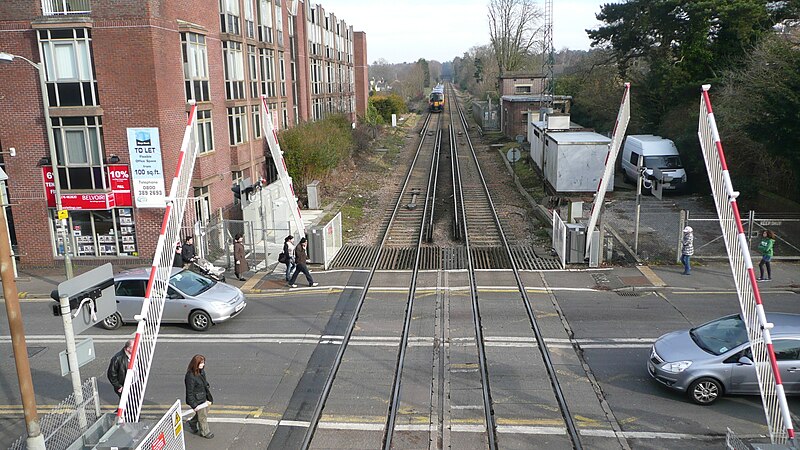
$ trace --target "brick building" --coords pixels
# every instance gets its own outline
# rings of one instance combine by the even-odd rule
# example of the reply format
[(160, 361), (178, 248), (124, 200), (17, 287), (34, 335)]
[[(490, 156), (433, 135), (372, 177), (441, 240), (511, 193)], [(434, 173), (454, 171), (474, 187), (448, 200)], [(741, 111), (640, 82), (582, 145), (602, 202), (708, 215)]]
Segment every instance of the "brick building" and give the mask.
[(555, 112), (564, 113), (569, 113), (572, 97), (557, 95), (551, 99), (541, 94), (546, 79), (544, 75), (516, 74), (507, 74), (499, 78), (501, 102), (500, 100), (500, 127), (504, 135), (512, 139), (518, 136), (527, 136), (528, 123), (534, 118), (538, 120), (540, 110), (550, 101)]
[[(146, 141), (160, 154), (164, 185), (168, 190), (184, 131), (189, 99), (198, 102), (198, 137), (200, 149), (194, 173), (191, 211), (204, 220), (219, 210), (236, 217), (236, 207), (231, 187), (243, 179), (274, 178), (274, 168), (262, 136), (260, 95), (267, 95), (273, 122), (281, 129), (341, 111), (353, 120), (365, 111), (368, 90), (366, 36), (318, 5), (296, 0), (5, 0), (0, 3), (0, 52), (7, 54), (0, 63), (0, 150), (0, 165), (8, 174), (11, 237), (23, 267), (55, 265), (64, 251), (57, 237), (53, 166), (58, 168), (63, 208), (70, 209), (68, 223), (73, 259), (95, 265), (100, 260), (151, 261), (163, 213), (158, 196), (139, 196), (130, 185), (154, 174), (131, 164), (130, 151)], [(46, 80), (46, 96), (57, 162), (51, 160), (38, 70), (31, 65), (41, 63)]]

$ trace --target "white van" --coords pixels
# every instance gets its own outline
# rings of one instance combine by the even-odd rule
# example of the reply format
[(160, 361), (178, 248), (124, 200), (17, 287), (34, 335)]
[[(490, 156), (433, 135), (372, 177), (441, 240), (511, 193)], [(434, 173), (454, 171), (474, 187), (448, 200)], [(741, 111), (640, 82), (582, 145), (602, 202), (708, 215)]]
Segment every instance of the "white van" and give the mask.
[(657, 168), (665, 175), (672, 176), (672, 181), (662, 187), (666, 190), (682, 190), (686, 185), (687, 177), (676, 146), (671, 140), (653, 135), (628, 135), (625, 141), (622, 154), (621, 165), (625, 181), (634, 184), (638, 176), (636, 168), (640, 154), (644, 156), (644, 164), (647, 174), (652, 176), (653, 168)]

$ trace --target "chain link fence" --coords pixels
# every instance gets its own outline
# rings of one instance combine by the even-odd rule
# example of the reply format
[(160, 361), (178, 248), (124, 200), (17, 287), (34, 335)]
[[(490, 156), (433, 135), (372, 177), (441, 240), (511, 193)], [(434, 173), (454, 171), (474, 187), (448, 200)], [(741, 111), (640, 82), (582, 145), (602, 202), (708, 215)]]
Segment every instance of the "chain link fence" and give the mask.
[[(92, 377), (83, 383), (81, 388), (83, 401), (78, 404), (73, 393), (60, 403), (48, 414), (40, 417), (40, 426), (47, 450), (66, 450), (84, 434), (101, 416), (99, 398), (96, 383), (96, 379)], [(10, 446), (8, 450), (23, 450), (27, 448), (26, 444), (27, 434), (22, 436)]]

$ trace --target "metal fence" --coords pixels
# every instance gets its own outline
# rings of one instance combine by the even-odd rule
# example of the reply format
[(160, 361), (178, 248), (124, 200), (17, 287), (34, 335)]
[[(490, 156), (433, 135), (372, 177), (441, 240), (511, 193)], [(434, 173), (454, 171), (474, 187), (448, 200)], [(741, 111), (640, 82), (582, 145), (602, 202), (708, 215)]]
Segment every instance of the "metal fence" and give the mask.
[[(792, 213), (759, 213), (754, 210), (742, 215), (743, 226), (746, 232), (748, 248), (752, 254), (757, 256), (757, 250), (763, 231), (770, 230), (776, 234), (776, 241), (774, 247), (774, 260), (795, 260), (800, 259), (800, 214)], [(719, 219), (716, 214), (702, 213), (696, 213), (683, 209), (680, 213), (680, 224), (677, 239), (676, 256), (679, 261), (681, 248), (680, 241), (682, 228), (687, 225), (693, 228), (695, 237), (694, 246), (695, 253), (694, 258), (713, 259), (728, 259), (724, 240), (720, 230)]]
[(155, 424), (150, 432), (137, 446), (137, 450), (151, 450), (155, 449), (164, 450), (184, 450), (185, 446), (183, 424), (181, 413), (181, 404), (180, 399), (176, 401), (165, 415)]
[(566, 225), (555, 210), (553, 211), (552, 232), (552, 242), (553, 248), (557, 254), (562, 268), (564, 268), (566, 263)]
[[(96, 383), (96, 379), (92, 377), (83, 383), (82, 388), (83, 402), (77, 403), (73, 393), (60, 403), (48, 414), (40, 417), (40, 426), (47, 450), (65, 450), (81, 437), (101, 416), (99, 398)], [(27, 433), (9, 446), (9, 450), (26, 450)]]

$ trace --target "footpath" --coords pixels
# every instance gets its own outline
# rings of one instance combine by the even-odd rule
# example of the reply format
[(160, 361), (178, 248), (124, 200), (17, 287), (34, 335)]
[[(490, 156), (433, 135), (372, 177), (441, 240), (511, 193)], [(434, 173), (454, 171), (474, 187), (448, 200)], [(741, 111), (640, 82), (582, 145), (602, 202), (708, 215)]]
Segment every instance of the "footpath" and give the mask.
[[(694, 265), (691, 276), (683, 276), (681, 265), (657, 266), (631, 266), (589, 270), (596, 283), (595, 289), (623, 292), (627, 291), (669, 289), (701, 292), (710, 289), (734, 289), (729, 266), (722, 262)], [(208, 440), (189, 433), (185, 433), (186, 447), (194, 449), (211, 449), (234, 448), (258, 442), (268, 442), (272, 427), (279, 421), (252, 417), (234, 420), (224, 417), (215, 417), (213, 410), (209, 417), (211, 427), (215, 434), (215, 439)], [(50, 294), (65, 278), (63, 268), (20, 271), (16, 283), (21, 303), (50, 298)], [(280, 264), (277, 269), (247, 274), (247, 281), (237, 281), (232, 274), (228, 277), (229, 283), (240, 288), (247, 294), (253, 294), (286, 289)], [(775, 290), (788, 291), (800, 294), (800, 263), (774, 263), (772, 267), (773, 282), (759, 283), (761, 290)], [(570, 285), (574, 279), (575, 271), (553, 271), (544, 273), (550, 286)], [(315, 270), (315, 275), (324, 286), (325, 272)], [(90, 267), (76, 267), (76, 275), (92, 268)]]

